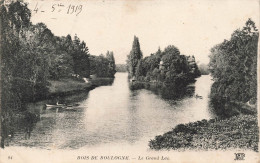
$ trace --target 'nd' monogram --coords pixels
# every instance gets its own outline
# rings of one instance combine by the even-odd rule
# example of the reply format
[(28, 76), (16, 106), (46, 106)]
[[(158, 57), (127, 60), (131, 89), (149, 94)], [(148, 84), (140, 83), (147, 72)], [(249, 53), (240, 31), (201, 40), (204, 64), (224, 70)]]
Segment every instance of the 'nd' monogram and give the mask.
[(244, 160), (245, 154), (243, 153), (234, 153), (235, 155), (235, 159), (233, 160)]

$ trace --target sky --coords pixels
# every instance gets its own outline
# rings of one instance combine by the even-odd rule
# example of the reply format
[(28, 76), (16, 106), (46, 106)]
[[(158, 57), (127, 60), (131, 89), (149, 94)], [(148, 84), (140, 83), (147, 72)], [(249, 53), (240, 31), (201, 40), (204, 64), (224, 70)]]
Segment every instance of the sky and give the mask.
[[(225, 39), (229, 39), (233, 31), (243, 27), (249, 17), (255, 22), (257, 27), (259, 27), (259, 0), (253, 0), (185, 0), (104, 0), (80, 0), (76, 1), (54, 0), (37, 1), (33, 0), (27, 0), (29, 7), (32, 11), (32, 22), (35, 24), (39, 22), (45, 23), (50, 30), (57, 36), (65, 36), (70, 33), (73, 37), (76, 34), (82, 41), (84, 40), (89, 49), (90, 54), (95, 55), (105, 54), (107, 50), (114, 52), (115, 60), (117, 64), (124, 64), (131, 49), (134, 36), (138, 36), (143, 55), (147, 56), (157, 51), (160, 46), (161, 50), (170, 45), (174, 45), (179, 48), (181, 54), (188, 55), (194, 55), (197, 62), (207, 64), (209, 60), (210, 49), (215, 45), (221, 43)], [(71, 7), (75, 5), (74, 10), (78, 7), (75, 13)], [(68, 8), (70, 13), (68, 14)]]

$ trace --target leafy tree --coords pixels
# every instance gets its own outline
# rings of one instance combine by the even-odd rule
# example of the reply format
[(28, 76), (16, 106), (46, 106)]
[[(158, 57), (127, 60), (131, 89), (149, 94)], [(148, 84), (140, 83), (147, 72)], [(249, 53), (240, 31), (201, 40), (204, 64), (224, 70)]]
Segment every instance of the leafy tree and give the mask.
[(109, 69), (108, 67), (109, 71), (109, 75), (110, 77), (114, 77), (115, 72), (116, 74), (116, 69), (115, 71), (116, 67), (115, 62), (114, 55), (113, 51), (109, 52), (108, 50), (106, 56), (107, 60), (108, 58), (109, 65)]
[(9, 4), (10, 5), (1, 4), (0, 8), (1, 38), (1, 46), (0, 51), (1, 61), (1, 93), (5, 96), (1, 96), (1, 117), (2, 121), (1, 142), (1, 147), (4, 147), (4, 140), (11, 132), (9, 127), (12, 122), (12, 118), (13, 112), (24, 109), (24, 105), (26, 102), (33, 101), (46, 95), (48, 83), (48, 79), (58, 79), (71, 76), (71, 74), (75, 72), (83, 77), (89, 77), (89, 58), (88, 49), (83, 41), (82, 42), (76, 37), (72, 41), (70, 34), (66, 37), (60, 37), (54, 36), (50, 29), (49, 30), (45, 24), (41, 23), (34, 25), (30, 22), (31, 13), (26, 4), (21, 1), (17, 1)]
[(116, 71), (115, 70), (115, 63), (114, 59), (113, 52), (108, 52), (106, 55), (106, 57), (102, 54), (98, 56), (96, 56), (90, 55), (90, 74), (94, 74), (98, 76), (96, 77), (108, 77), (113, 78)]
[(138, 63), (136, 70), (136, 74), (137, 78), (139, 78), (143, 76), (144, 76), (144, 71), (143, 67), (142, 60), (139, 60)]
[(127, 61), (128, 67), (129, 76), (135, 78), (140, 81), (155, 81), (160, 83), (164, 83), (176, 85), (178, 83), (183, 86), (189, 82), (193, 80), (200, 75), (200, 71), (198, 69), (194, 56), (190, 57), (189, 56), (181, 55), (179, 49), (173, 45), (167, 46), (162, 52), (159, 47), (156, 53), (142, 59), (142, 55), (136, 55), (141, 53), (137, 36), (135, 37), (132, 50), (131, 51)]
[(136, 70), (138, 63), (138, 61), (142, 59), (143, 56), (141, 51), (140, 46), (139, 40), (135, 35), (134, 37), (134, 42), (133, 40), (132, 50), (131, 50), (129, 55), (128, 56), (127, 64), (128, 68), (128, 70), (130, 77), (135, 77), (136, 75)]
[(73, 53), (72, 53), (74, 64), (74, 72), (79, 75), (83, 77), (89, 77), (90, 73), (89, 53), (88, 48), (83, 40), (83, 42), (80, 41), (76, 34), (73, 41)]
[(19, 55), (18, 53), (20, 49), (19, 32), (24, 28), (28, 28), (30, 21), (30, 15), (31, 15), (30, 11), (27, 7), (27, 4), (18, 1), (10, 4), (9, 6), (3, 5), (0, 6), (1, 35), (1, 45), (0, 52), (1, 60), (0, 58), (1, 66), (1, 95), (2, 93), (1, 100), (1, 147), (4, 147), (4, 141), (7, 136), (11, 132), (9, 127), (12, 122), (11, 118), (13, 114), (13, 111), (18, 109), (22, 106), (21, 100), (18, 95), (20, 90), (16, 89), (13, 84), (15, 79), (14, 72), (15, 74), (16, 64), (19, 59)]
[(250, 100), (256, 100), (256, 87), (257, 83), (256, 76), (256, 68), (257, 52), (258, 38), (259, 34), (254, 22), (250, 18), (243, 29), (238, 29), (232, 33), (230, 40), (226, 40), (220, 44), (217, 45), (211, 49), (210, 61), (209, 65), (210, 71), (214, 79), (214, 82), (212, 87), (211, 96), (216, 101), (224, 100), (229, 101), (241, 101), (246, 102)]
[(116, 72), (127, 72), (127, 66), (124, 64), (116, 64)]

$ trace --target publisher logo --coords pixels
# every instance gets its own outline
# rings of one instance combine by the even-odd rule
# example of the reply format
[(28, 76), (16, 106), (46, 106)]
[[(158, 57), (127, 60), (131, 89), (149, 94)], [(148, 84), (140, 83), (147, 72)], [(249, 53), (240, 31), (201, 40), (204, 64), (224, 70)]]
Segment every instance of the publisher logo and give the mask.
[(244, 160), (245, 156), (245, 154), (243, 153), (234, 153), (235, 155), (235, 159), (233, 160)]

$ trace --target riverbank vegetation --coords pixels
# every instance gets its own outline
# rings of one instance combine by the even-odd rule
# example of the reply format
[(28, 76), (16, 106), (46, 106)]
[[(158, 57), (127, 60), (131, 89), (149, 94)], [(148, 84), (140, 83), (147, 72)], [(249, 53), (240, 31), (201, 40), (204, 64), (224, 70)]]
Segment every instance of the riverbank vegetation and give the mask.
[[(115, 71), (115, 62), (113, 52), (108, 52), (106, 56), (94, 56), (90, 55), (88, 48), (85, 42), (81, 40), (76, 34), (73, 38), (71, 35), (63, 36), (55, 36), (47, 26), (42, 23), (32, 24), (31, 19), (31, 11), (28, 9), (27, 4), (21, 1), (14, 1), (9, 4), (5, 4), (1, 2), (0, 10), (1, 30), (1, 49), (0, 53), (1, 57), (1, 119), (4, 121), (12, 116), (13, 112), (16, 111), (24, 110), (24, 104), (35, 100), (44, 98), (51, 90), (49, 89), (54, 81), (62, 83), (66, 78), (68, 82), (64, 88), (73, 89), (68, 87), (79, 87), (86, 84), (79, 83), (80, 81), (84, 82), (83, 78), (88, 79), (91, 74), (95, 74), (99, 77), (114, 77)], [(4, 139), (5, 135), (2, 135), (1, 146), (4, 146)], [(7, 121), (2, 123), (7, 124)]]
[(211, 49), (209, 69), (213, 78), (214, 82), (211, 89), (211, 98), (215, 105), (223, 103), (227, 103), (232, 101), (245, 102), (249, 102), (252, 104), (256, 104), (257, 92), (257, 52), (258, 40), (259, 34), (254, 22), (250, 18), (242, 29), (238, 29), (234, 31), (229, 40), (225, 40), (221, 43), (215, 46)]
[(156, 136), (155, 139), (150, 141), (149, 144), (150, 148), (156, 150), (166, 149), (167, 150), (171, 149), (178, 150), (215, 150), (220, 149), (224, 150), (241, 148), (239, 149), (249, 149), (254, 151), (258, 151), (258, 142), (259, 136), (258, 132), (257, 115), (242, 115), (234, 116), (229, 119), (219, 119), (203, 120), (192, 123), (186, 124), (181, 124), (177, 126), (171, 131), (159, 136)]
[(156, 150), (167, 149), (182, 150), (191, 149), (214, 150), (219, 149), (223, 150), (236, 148), (247, 149), (258, 151), (259, 135), (256, 104), (257, 100), (257, 58), (258, 32), (253, 21), (250, 18), (242, 29), (238, 29), (232, 34), (230, 39), (223, 42), (215, 46), (211, 50), (209, 68), (214, 81), (211, 90), (210, 98), (215, 112), (220, 118), (208, 120), (204, 120), (187, 124), (181, 124), (177, 126), (171, 131), (159, 136), (149, 142), (150, 148)]
[(133, 81), (148, 82), (154, 82), (168, 84), (178, 86), (183, 86), (187, 85), (190, 81), (194, 81), (194, 78), (200, 76), (200, 72), (196, 63), (194, 56), (186, 56), (181, 54), (178, 48), (173, 45), (167, 46), (163, 51), (159, 48), (157, 52), (148, 56), (144, 58), (140, 46), (139, 40), (135, 35), (134, 39), (131, 52), (128, 56), (127, 65), (127, 69), (129, 74), (129, 78)]
[[(38, 96), (42, 96), (48, 93), (49, 80), (60, 80), (65, 78), (69, 78), (72, 80), (80, 80), (83, 78), (89, 78), (91, 74), (97, 74), (98, 77), (114, 77), (115, 71), (115, 62), (113, 52), (107, 52), (106, 56), (94, 56), (90, 55), (85, 42), (80, 40), (80, 39), (76, 34), (73, 39), (70, 35), (59, 37), (54, 35), (44, 23), (32, 24), (30, 20), (31, 16), (31, 11), (28, 9), (27, 4), (20, 1), (10, 3), (9, 5), (1, 4), (1, 41), (2, 45), (1, 52), (1, 88), (6, 96), (1, 98), (3, 107), (4, 106), (11, 103), (16, 104), (36, 100)], [(17, 108), (17, 106), (7, 106), (3, 108)]]

